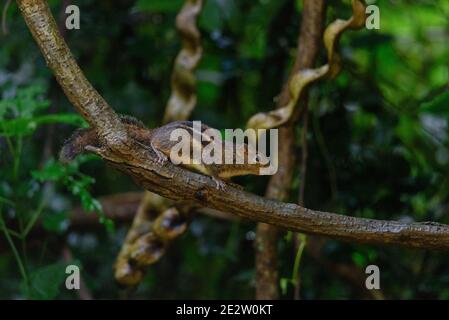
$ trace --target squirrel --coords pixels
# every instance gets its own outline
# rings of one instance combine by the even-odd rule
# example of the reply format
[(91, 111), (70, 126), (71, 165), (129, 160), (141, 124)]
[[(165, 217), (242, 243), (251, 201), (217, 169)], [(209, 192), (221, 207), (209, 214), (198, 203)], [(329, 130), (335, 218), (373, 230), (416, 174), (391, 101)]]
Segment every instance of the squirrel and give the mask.
[[(157, 163), (162, 164), (169, 160), (172, 148), (180, 142), (169, 139), (172, 131), (178, 129), (182, 129), (189, 134), (190, 152), (188, 161), (183, 161), (179, 165), (189, 170), (210, 176), (216, 184), (217, 189), (223, 189), (226, 185), (224, 180), (229, 181), (231, 177), (245, 175), (260, 175), (259, 169), (269, 165), (267, 157), (261, 154), (253, 153), (249, 153), (249, 146), (243, 142), (243, 146), (239, 143), (228, 146), (223, 140), (214, 138), (208, 135), (207, 130), (212, 128), (204, 124), (201, 124), (201, 132), (196, 132), (192, 121), (175, 121), (154, 129), (148, 129), (141, 121), (129, 116), (120, 115), (120, 119), (127, 129), (130, 136), (136, 140), (138, 144), (153, 151), (156, 155), (157, 159)], [(85, 146), (91, 146), (100, 147), (101, 143), (94, 129), (90, 128), (76, 130), (69, 139), (66, 140), (60, 152), (59, 158), (61, 162), (67, 163), (73, 160), (76, 156), (85, 152)], [(211, 143), (220, 145), (222, 152), (223, 162), (207, 164), (201, 160), (199, 164), (192, 161), (195, 148), (201, 148)], [(233, 149), (228, 151), (233, 155), (232, 163), (225, 163), (224, 159), (227, 147)], [(238, 150), (242, 150), (244, 154), (239, 154), (244, 161), (241, 165), (236, 162)], [(248, 159), (251, 154), (254, 159)], [(200, 141), (195, 140), (200, 137)]]

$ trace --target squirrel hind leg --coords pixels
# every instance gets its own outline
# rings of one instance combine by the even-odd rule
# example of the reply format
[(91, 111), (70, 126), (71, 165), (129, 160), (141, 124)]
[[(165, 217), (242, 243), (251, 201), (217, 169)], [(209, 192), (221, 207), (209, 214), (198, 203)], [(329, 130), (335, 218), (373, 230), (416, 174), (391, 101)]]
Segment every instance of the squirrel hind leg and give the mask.
[(85, 147), (89, 145), (95, 146), (99, 146), (99, 141), (96, 133), (93, 129), (87, 128), (89, 129), (77, 129), (72, 135), (72, 136), (65, 141), (60, 151), (59, 156), (59, 160), (64, 163), (68, 163), (72, 161), (80, 154), (85, 153)]

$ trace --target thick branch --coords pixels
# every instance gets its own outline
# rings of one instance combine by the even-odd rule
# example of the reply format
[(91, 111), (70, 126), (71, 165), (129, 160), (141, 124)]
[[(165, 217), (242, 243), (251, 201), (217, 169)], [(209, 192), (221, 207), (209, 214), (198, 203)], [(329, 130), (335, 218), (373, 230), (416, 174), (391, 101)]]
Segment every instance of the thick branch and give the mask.
[(417, 248), (440, 249), (449, 249), (449, 226), (432, 222), (420, 223), (408, 223), (361, 218), (307, 209), (295, 204), (282, 202), (268, 199), (241, 190), (228, 185), (224, 190), (217, 190), (214, 181), (209, 177), (186, 170), (169, 163), (162, 165), (156, 164), (156, 156), (138, 145), (134, 147), (134, 157), (125, 159), (119, 154), (114, 154), (111, 149), (92, 149), (110, 163), (133, 178), (136, 183), (146, 189), (176, 201), (193, 201), (203, 206), (226, 212), (231, 212), (243, 218), (275, 225), (293, 231), (326, 236), (352, 242), (378, 244), (389, 244)]

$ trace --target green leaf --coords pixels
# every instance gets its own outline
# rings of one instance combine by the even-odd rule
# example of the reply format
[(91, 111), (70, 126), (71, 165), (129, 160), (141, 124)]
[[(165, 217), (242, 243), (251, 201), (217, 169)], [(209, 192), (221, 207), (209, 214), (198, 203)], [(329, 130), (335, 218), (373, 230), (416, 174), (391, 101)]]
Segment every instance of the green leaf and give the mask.
[(66, 265), (65, 263), (55, 263), (38, 269), (31, 274), (29, 279), (30, 285), (28, 288), (24, 282), (21, 286), (22, 291), (28, 298), (33, 299), (37, 299), (42, 300), (47, 299), (53, 299), (59, 295), (60, 289), (61, 284), (63, 283), (66, 277), (65, 271)]
[(49, 115), (46, 115), (34, 117), (19, 117), (14, 119), (2, 121), (0, 134), (4, 136), (19, 136), (30, 135), (37, 129), (39, 125), (54, 123), (64, 123), (73, 125), (78, 126), (87, 127), (87, 124), (81, 116), (74, 114), (53, 114)]
[(354, 252), (352, 255), (352, 259), (357, 266), (362, 267), (366, 266), (367, 262), (367, 258), (366, 260), (365, 256), (358, 252)]
[[(93, 158), (88, 156), (81, 156), (67, 166), (57, 162), (52, 159), (47, 162), (43, 169), (32, 171), (32, 176), (37, 180), (41, 182), (48, 181), (56, 181), (64, 184), (74, 196), (78, 197), (84, 210), (94, 212), (99, 216), (99, 220), (106, 228), (110, 233), (114, 233), (114, 222), (106, 217), (100, 202), (91, 195), (88, 189), (95, 181), (95, 179), (78, 171), (81, 163)], [(65, 217), (60, 215), (51, 217), (47, 222), (48, 230), (57, 232), (64, 231), (65, 226)]]
[(21, 117), (30, 117), (38, 111), (43, 110), (49, 107), (49, 101), (43, 99), (46, 92), (46, 87), (39, 85), (33, 85), (18, 90), (16, 97), (13, 101), (15, 102), (15, 106)]
[(41, 182), (48, 181), (57, 181), (66, 176), (67, 176), (67, 171), (65, 166), (60, 163), (55, 162), (54, 160), (49, 160), (41, 170), (38, 170), (32, 171), (32, 176), (36, 179)]
[(37, 127), (37, 123), (35, 121), (25, 118), (17, 118), (15, 119), (2, 121), (0, 135), (5, 136), (21, 136), (28, 135), (32, 134)]
[(421, 106), (421, 111), (432, 113), (438, 115), (443, 115), (447, 117), (449, 116), (449, 91), (446, 91), (441, 94), (433, 98), (431, 101), (423, 103)]
[(86, 122), (81, 116), (77, 114), (68, 113), (66, 114), (53, 114), (40, 116), (34, 119), (34, 120), (38, 125), (54, 123), (62, 123), (69, 124), (80, 127), (88, 127), (87, 123)]
[(104, 225), (106, 229), (110, 234), (114, 234), (115, 232), (115, 226), (114, 221), (108, 218), (105, 218), (103, 222)]

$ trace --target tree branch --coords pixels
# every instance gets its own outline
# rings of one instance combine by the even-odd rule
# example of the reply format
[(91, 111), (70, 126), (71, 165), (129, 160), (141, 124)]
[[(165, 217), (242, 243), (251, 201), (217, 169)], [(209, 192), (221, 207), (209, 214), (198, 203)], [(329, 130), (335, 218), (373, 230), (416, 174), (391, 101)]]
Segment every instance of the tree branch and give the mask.
[(225, 190), (217, 190), (214, 181), (209, 177), (185, 170), (168, 162), (163, 165), (158, 164), (154, 153), (131, 140), (111, 109), (85, 79), (66, 46), (56, 31), (56, 26), (46, 3), (42, 0), (17, 0), (22, 13), (51, 68), (57, 77), (66, 94), (78, 110), (100, 133), (109, 142), (108, 136), (115, 142), (118, 135), (131, 149), (132, 153), (125, 154), (110, 145), (88, 149), (98, 154), (109, 163), (132, 177), (137, 184), (164, 197), (179, 201), (194, 201), (200, 205), (227, 212), (232, 212), (241, 217), (274, 225), (293, 231), (321, 235), (358, 243), (387, 244), (417, 248), (438, 249), (449, 249), (449, 226), (435, 223), (408, 223), (360, 218), (326, 212), (322, 212), (304, 208), (295, 204), (281, 202), (264, 198), (227, 185)]
[(157, 164), (155, 155), (144, 148), (136, 146), (134, 157), (128, 160), (110, 149), (102, 148), (97, 149), (89, 148), (109, 163), (133, 178), (136, 183), (146, 189), (173, 200), (178, 201), (193, 201), (202, 206), (233, 213), (243, 218), (275, 225), (293, 231), (326, 236), (352, 242), (378, 244), (389, 244), (415, 248), (442, 249), (449, 249), (449, 226), (432, 222), (416, 223), (409, 223), (361, 218), (326, 212), (311, 210), (292, 203), (286, 203), (261, 197), (227, 185), (225, 190), (218, 190), (213, 180), (209, 177), (189, 171), (169, 163), (162, 165)]

